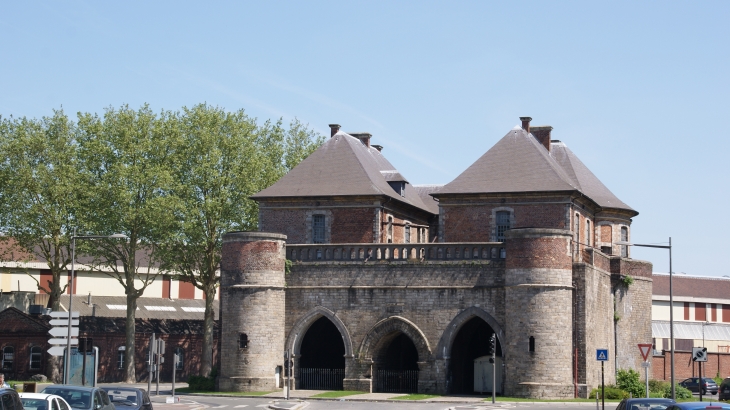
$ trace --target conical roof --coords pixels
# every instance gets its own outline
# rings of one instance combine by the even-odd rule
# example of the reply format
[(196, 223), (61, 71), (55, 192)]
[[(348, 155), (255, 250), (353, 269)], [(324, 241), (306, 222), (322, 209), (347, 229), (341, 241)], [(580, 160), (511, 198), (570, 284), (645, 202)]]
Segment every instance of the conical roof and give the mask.
[(552, 143), (550, 152), (531, 134), (519, 127), (515, 127), (461, 174), (433, 196), (458, 194), (537, 192), (578, 191), (589, 197), (601, 207), (634, 210), (621, 201), (562, 143)]
[(252, 196), (253, 199), (259, 199), (277, 197), (307, 197), (384, 195), (429, 212), (429, 210), (413, 188), (406, 183), (404, 198), (387, 183), (391, 181), (407, 181), (377, 149), (365, 146), (360, 140), (340, 130), (309, 156), (271, 186)]

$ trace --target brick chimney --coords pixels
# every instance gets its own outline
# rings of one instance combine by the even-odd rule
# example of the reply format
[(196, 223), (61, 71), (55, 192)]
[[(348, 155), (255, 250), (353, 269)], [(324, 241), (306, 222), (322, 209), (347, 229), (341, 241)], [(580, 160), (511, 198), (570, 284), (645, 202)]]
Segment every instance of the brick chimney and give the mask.
[(372, 147), (376, 149), (380, 152), (382, 152), (383, 146), (381, 145), (372, 145)]
[(359, 139), (365, 146), (369, 148), (370, 146), (370, 140), (372, 136), (372, 134), (368, 133), (347, 133), (350, 135), (354, 137)]
[(531, 132), (536, 139), (550, 152), (551, 132), (553, 128), (552, 126), (534, 126), (530, 128)]
[(526, 132), (530, 133), (530, 121), (533, 119), (530, 117), (520, 117), (520, 119), (522, 122), (522, 127)]
[(331, 130), (331, 137), (332, 137), (340, 130), (341, 126), (338, 124), (329, 124), (329, 126)]

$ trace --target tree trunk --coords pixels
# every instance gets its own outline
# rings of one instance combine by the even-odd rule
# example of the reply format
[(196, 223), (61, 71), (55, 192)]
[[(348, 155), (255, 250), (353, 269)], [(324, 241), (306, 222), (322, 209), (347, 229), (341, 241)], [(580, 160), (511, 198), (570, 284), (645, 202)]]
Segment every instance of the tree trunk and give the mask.
[(213, 285), (209, 285), (205, 291), (205, 297), (204, 328), (201, 365), (200, 370), (200, 376), (204, 376), (207, 377), (211, 372), (213, 365), (213, 338), (214, 316), (214, 306), (217, 286)]
[(60, 309), (61, 286), (60, 282), (62, 271), (58, 270), (59, 271), (52, 271), (52, 279), (51, 283), (45, 284), (41, 283), (41, 287), (48, 287), (50, 292), (49, 295), (49, 299), (47, 307), (51, 308), (53, 312), (54, 311), (59, 311)]
[(127, 294), (126, 326), (125, 333), (126, 338), (125, 343), (124, 363), (125, 377), (125, 383), (136, 383), (135, 354), (135, 321), (137, 304), (136, 306), (137, 298), (133, 295)]

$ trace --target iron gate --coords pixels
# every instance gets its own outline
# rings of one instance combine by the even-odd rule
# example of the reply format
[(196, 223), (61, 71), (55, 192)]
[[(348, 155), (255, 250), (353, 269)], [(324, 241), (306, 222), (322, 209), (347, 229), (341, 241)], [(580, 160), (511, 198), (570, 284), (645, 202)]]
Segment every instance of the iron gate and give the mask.
[(393, 370), (377, 370), (377, 379), (376, 383), (378, 392), (393, 393), (417, 393), (418, 389), (418, 370), (405, 370), (401, 371)]
[(301, 389), (320, 390), (343, 390), (343, 381), (345, 374), (345, 369), (329, 369), (307, 368), (299, 368), (299, 381)]

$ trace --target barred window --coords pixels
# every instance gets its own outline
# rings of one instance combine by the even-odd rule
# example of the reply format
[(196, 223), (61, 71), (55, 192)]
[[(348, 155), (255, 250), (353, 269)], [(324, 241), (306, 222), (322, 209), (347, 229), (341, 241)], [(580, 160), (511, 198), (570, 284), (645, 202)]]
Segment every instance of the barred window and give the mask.
[(313, 243), (325, 243), (325, 215), (312, 215), (312, 233)]
[[(628, 228), (626, 227), (621, 227), (620, 233), (622, 242), (628, 242)], [(621, 256), (624, 257), (628, 257), (628, 246), (626, 245), (622, 245), (621, 248)]]
[(388, 217), (387, 236), (387, 241), (388, 243), (392, 243), (393, 241), (393, 217), (391, 216)]
[(503, 242), (505, 239), (505, 232), (510, 229), (510, 211), (497, 211), (496, 214), (496, 240), (499, 242)]
[(124, 369), (125, 361), (125, 346), (121, 346), (118, 348), (117, 359), (117, 368), (120, 369)]
[(586, 244), (587, 246), (591, 246), (591, 240), (590, 221), (588, 220), (586, 220)]
[(410, 243), (411, 241), (411, 227), (408, 223), (405, 227), (405, 243)]
[(177, 357), (177, 361), (175, 364), (175, 369), (178, 370), (183, 370), (184, 366), (184, 352), (182, 348), (180, 347), (176, 347), (174, 353)]
[(37, 370), (41, 368), (42, 347), (38, 346), (34, 346), (30, 348), (30, 369)]

